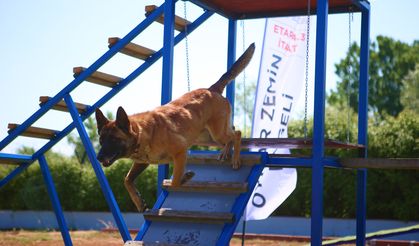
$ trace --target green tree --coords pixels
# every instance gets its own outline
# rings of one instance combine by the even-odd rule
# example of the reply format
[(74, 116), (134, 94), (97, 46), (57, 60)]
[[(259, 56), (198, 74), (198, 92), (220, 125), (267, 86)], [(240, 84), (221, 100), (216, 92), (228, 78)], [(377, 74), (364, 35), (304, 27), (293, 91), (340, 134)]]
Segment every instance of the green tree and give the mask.
[(402, 91), (401, 98), (401, 102), (404, 108), (408, 110), (410, 110), (416, 114), (419, 115), (419, 64), (416, 64), (416, 66), (415, 70), (411, 71), (405, 78), (403, 82), (404, 86), (404, 90)]
[(234, 116), (236, 124), (236, 127), (242, 131), (242, 136), (250, 136), (253, 114), (256, 86), (256, 82), (254, 81), (247, 82), (246, 85), (240, 80), (236, 80), (236, 88), (235, 103)]
[[(416, 65), (419, 61), (419, 40), (414, 41), (412, 45), (395, 40), (390, 37), (378, 36), (376, 42), (372, 42), (370, 48), (370, 52), (369, 73), (370, 77), (369, 84), (369, 108), (372, 112), (377, 113), (382, 117), (385, 113), (396, 117), (403, 109), (403, 105), (401, 101), (402, 93), (404, 89), (404, 79), (410, 71), (414, 70)], [(336, 90), (331, 91), (327, 99), (329, 104), (342, 107), (348, 105), (348, 93), (349, 91), (350, 106), (356, 113), (358, 109), (358, 94), (359, 56), (360, 48), (355, 42), (351, 46), (345, 58), (335, 65), (336, 70), (335, 72), (339, 77), (341, 81), (338, 81)]]

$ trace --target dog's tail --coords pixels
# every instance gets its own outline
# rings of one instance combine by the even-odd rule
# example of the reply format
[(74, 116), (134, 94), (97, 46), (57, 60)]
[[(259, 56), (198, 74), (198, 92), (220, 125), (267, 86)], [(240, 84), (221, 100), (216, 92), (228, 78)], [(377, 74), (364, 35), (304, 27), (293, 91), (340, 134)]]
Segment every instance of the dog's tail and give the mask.
[(224, 89), (229, 82), (237, 77), (244, 69), (249, 63), (253, 55), (255, 49), (255, 45), (253, 42), (242, 55), (231, 67), (225, 74), (223, 74), (219, 80), (209, 88), (209, 90), (221, 94), (223, 93)]

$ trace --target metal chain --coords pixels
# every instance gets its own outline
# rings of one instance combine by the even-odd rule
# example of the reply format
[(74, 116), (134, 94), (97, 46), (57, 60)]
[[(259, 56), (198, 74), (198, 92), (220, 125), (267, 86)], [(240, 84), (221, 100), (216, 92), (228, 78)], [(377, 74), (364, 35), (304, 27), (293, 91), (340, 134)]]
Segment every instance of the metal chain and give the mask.
[[(244, 122), (244, 137), (246, 137), (247, 131), (246, 132), (247, 127), (246, 114), (247, 110), (246, 95), (246, 68), (243, 72), (243, 104), (244, 110), (243, 114)], [(245, 25), (244, 20), (241, 20), (242, 32), (242, 44), (243, 54), (245, 50), (246, 49), (245, 44)]]
[(304, 114), (304, 138), (307, 139), (308, 132), (307, 127), (307, 121), (308, 95), (308, 90), (309, 70), (309, 46), (310, 26), (310, 13), (311, 9), (310, 4), (310, 0), (308, 0), (307, 15), (307, 20), (306, 39), (306, 58), (305, 63), (306, 67), (305, 76), (305, 95)]
[(353, 20), (353, 14), (351, 10), (350, 11), (348, 15), (348, 26), (349, 24), (348, 33), (348, 71), (349, 69), (348, 77), (347, 92), (346, 90), (347, 96), (347, 120), (346, 139), (347, 143), (351, 142), (350, 141), (350, 125), (351, 121), (350, 116), (350, 106), (351, 80), (352, 66), (350, 54), (351, 44), (352, 43), (351, 38), (352, 37), (351, 30), (352, 28), (351, 23)]
[[(190, 75), (189, 53), (188, 34), (188, 26), (186, 23), (184, 33), (185, 31), (185, 50), (186, 62), (187, 84), (188, 92), (192, 91), (191, 90)], [(187, 12), (186, 1), (183, 1), (184, 13), (184, 19), (187, 20)]]

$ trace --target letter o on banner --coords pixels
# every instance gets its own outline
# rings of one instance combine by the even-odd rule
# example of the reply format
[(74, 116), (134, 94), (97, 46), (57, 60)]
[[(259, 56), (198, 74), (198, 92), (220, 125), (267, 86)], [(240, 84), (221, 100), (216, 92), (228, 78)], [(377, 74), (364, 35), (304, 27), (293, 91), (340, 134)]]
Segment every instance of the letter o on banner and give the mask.
[(253, 206), (260, 208), (264, 206), (266, 202), (266, 201), (265, 197), (261, 194), (260, 193), (256, 193), (253, 195), (252, 202)]

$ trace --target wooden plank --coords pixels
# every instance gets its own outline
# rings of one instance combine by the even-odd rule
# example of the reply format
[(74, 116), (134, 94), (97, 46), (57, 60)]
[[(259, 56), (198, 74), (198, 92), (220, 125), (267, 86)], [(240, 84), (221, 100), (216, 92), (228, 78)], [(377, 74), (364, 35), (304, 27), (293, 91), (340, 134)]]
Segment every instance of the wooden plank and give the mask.
[[(219, 154), (215, 153), (214, 154), (206, 153), (196, 153), (192, 154), (187, 157), (187, 162), (192, 164), (213, 165), (231, 165), (231, 159), (229, 160), (219, 160)], [(250, 166), (258, 164), (262, 163), (261, 162), (261, 156), (257, 154), (248, 154), (244, 155), (240, 155), (240, 157), (241, 165)]]
[(232, 213), (212, 212), (188, 211), (173, 210), (166, 208), (160, 209), (154, 209), (144, 212), (144, 218), (147, 220), (157, 221), (176, 222), (204, 223), (211, 224), (219, 224), (230, 223), (234, 222), (234, 216)]
[[(308, 149), (312, 148), (312, 143), (313, 143), (312, 139), (298, 138), (243, 138), (241, 146), (243, 148), (277, 148), (300, 149)], [(344, 143), (336, 140), (326, 139), (325, 142), (325, 147), (332, 149), (361, 149), (365, 146), (358, 144)], [(208, 146), (223, 147), (215, 142), (198, 142), (194, 145), (204, 146)]]
[[(61, 111), (67, 112), (69, 111), (67, 106), (64, 100), (61, 100), (61, 101), (54, 105), (52, 108), (56, 110)], [(75, 103), (75, 105), (79, 113), (83, 113), (86, 112), (86, 111), (89, 106), (79, 103)], [(42, 96), (39, 98), (40, 104), (41, 107), (43, 105), (51, 99), (51, 97), (46, 96)]]
[(134, 241), (126, 241), (124, 245), (125, 246), (179, 246), (179, 244), (171, 244), (163, 242), (152, 242)]
[(170, 191), (193, 192), (216, 193), (241, 194), (240, 193), (247, 192), (248, 188), (248, 182), (241, 183), (243, 182), (227, 182), (205, 181), (189, 181), (181, 186), (175, 187), (172, 186), (172, 180), (167, 179), (163, 181), (163, 186), (166, 190)]
[[(369, 233), (366, 234), (366, 238), (367, 240), (375, 238), (385, 238), (397, 235), (416, 232), (419, 231), (419, 224), (416, 224), (416, 225), (400, 228), (391, 229), (387, 229)], [(324, 241), (323, 240), (322, 245), (334, 245), (346, 243), (348, 244), (356, 241), (356, 236), (347, 236), (345, 237)]]
[[(122, 79), (122, 78), (112, 75), (97, 71), (85, 80), (96, 84), (97, 84), (109, 87), (113, 87), (119, 83)], [(78, 77), (82, 72), (86, 70), (86, 68), (82, 67), (74, 67), (73, 69), (74, 77)]]
[(412, 169), (416, 170), (419, 169), (419, 158), (344, 158), (339, 161), (343, 167), (352, 168), (361, 168), (382, 169)]
[[(60, 131), (57, 131), (49, 129), (34, 127), (29, 127), (20, 135), (29, 137), (47, 139), (51, 139), (56, 136), (56, 134)], [(20, 125), (19, 124), (9, 123), (8, 126), (9, 130), (8, 132), (10, 133), (16, 128)]]
[[(307, 15), (307, 0), (292, 0), (288, 1), (270, 0), (257, 0), (259, 1), (251, 0), (230, 1), (220, 0), (189, 0), (193, 3), (205, 9), (213, 11), (230, 19), (246, 19), (261, 18), (287, 16), (296, 16)], [(353, 2), (358, 2), (351, 0), (328, 0), (329, 10), (329, 14), (334, 13), (338, 13), (359, 12), (360, 10), (358, 6)], [(311, 0), (311, 13), (315, 14), (317, 7), (317, 1)]]
[[(181, 32), (185, 29), (187, 25), (191, 24), (191, 22), (181, 17), (175, 15), (175, 20), (174, 27), (177, 31)], [(145, 8), (146, 16), (150, 15), (153, 11), (157, 9), (157, 6), (155, 5), (147, 5), (149, 6), (145, 6)], [(164, 15), (162, 14), (161, 16), (156, 19), (156, 21), (164, 25)]]
[[(120, 50), (121, 53), (140, 59), (145, 60), (147, 59), (155, 53), (156, 53), (154, 50), (144, 47), (134, 43), (128, 43), (124, 48)], [(109, 47), (110, 48), (116, 44), (120, 39), (121, 38), (116, 37), (112, 37), (108, 39)]]

